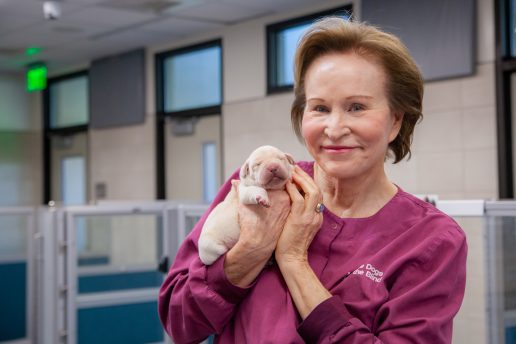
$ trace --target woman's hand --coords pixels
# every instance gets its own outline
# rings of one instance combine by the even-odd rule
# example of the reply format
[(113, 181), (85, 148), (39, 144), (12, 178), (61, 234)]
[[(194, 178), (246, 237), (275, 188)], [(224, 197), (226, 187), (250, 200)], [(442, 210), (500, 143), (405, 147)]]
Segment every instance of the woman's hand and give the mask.
[(292, 262), (297, 263), (307, 263), (307, 251), (312, 241), (322, 224), (323, 214), (315, 211), (317, 204), (322, 202), (322, 193), (311, 177), (307, 173), (297, 166), (296, 166), (293, 173), (293, 182), (287, 184), (286, 189), (292, 201), (291, 210), (283, 230), (277, 244), (275, 254), (276, 260), (280, 265), (286, 263)]
[(290, 210), (290, 199), (288, 194), (283, 190), (272, 190), (267, 192), (271, 203), (270, 207), (266, 208), (260, 205), (247, 205), (239, 204), (238, 209), (240, 229), (240, 235), (238, 240), (234, 247), (227, 252), (224, 268), (229, 281), (238, 286), (245, 287), (251, 284), (263, 268), (272, 255), (284, 226)]
[(291, 296), (302, 319), (306, 318), (320, 303), (332, 296), (330, 292), (324, 287), (308, 263), (308, 249), (312, 241), (322, 224), (323, 217), (321, 213), (316, 212), (317, 203), (322, 203), (322, 193), (311, 177), (300, 168), (296, 166), (293, 176), (293, 183), (287, 184), (287, 190), (292, 202), (291, 211), (277, 244), (275, 254), (278, 265), (289, 290)]

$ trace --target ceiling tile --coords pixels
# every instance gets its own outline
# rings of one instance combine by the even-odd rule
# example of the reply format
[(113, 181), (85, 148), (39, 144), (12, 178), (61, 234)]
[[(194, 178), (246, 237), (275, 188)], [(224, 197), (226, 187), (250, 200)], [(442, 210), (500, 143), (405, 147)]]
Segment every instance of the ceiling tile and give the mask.
[[(43, 14), (43, 0), (0, 0), (0, 70), (16, 68), (24, 69), (26, 64), (36, 59), (45, 60), (49, 66), (55, 67), (59, 70), (66, 65), (83, 65), (93, 59), (120, 53), (142, 46), (159, 45), (170, 43), (176, 39), (216, 30), (230, 24), (273, 13), (315, 4), (314, 0), (148, 0), (141, 0), (141, 5), (149, 7), (159, 1), (182, 2), (163, 11), (159, 14), (151, 11), (139, 11), (117, 8), (118, 4), (135, 6), (140, 5), (139, 0), (60, 0), (63, 15), (56, 21), (45, 21)], [(42, 47), (41, 53), (32, 57), (24, 56), (25, 49), (31, 46)]]
[(129, 11), (107, 8), (99, 6), (89, 6), (77, 11), (75, 11), (69, 15), (69, 19), (74, 21), (82, 25), (102, 25), (106, 27), (119, 27), (135, 24), (153, 19), (157, 16), (150, 13), (140, 13)]
[[(13, 15), (36, 19), (44, 19), (43, 5), (44, 1), (40, 0), (0, 0), (0, 20)], [(60, 4), (63, 16), (79, 8), (84, 7), (84, 5), (76, 4), (72, 3), (69, 1), (63, 1), (65, 2), (60, 2)]]
[(2, 35), (11, 32), (21, 29), (25, 28), (39, 22), (39, 20), (33, 18), (21, 16), (8, 16), (2, 14), (0, 17), (0, 40), (2, 40)]
[(199, 33), (212, 30), (223, 27), (224, 25), (216, 23), (206, 22), (199, 20), (190, 20), (178, 18), (168, 18), (168, 19), (156, 21), (145, 25), (140, 27), (142, 30), (155, 32), (159, 32), (178, 37), (181, 36), (198, 34)]
[(25, 48), (33, 46), (43, 47), (42, 48), (55, 46), (69, 42), (85, 39), (88, 32), (76, 27), (66, 26), (56, 22), (46, 23), (48, 25), (36, 26), (32, 26), (26, 29), (17, 31), (6, 35), (1, 36), (0, 43), (0, 47), (7, 48)]
[(272, 12), (266, 9), (254, 7), (242, 6), (238, 4), (216, 3), (211, 2), (205, 4), (178, 10), (173, 15), (184, 16), (194, 18), (205, 19), (209, 21), (214, 21), (226, 24), (231, 24), (251, 18), (265, 15)]
[(280, 0), (282, 1), (274, 0), (262, 0), (258, 1), (254, 0), (220, 0), (221, 3), (230, 4), (249, 7), (250, 8), (257, 8), (261, 9), (265, 11), (275, 12), (279, 12), (284, 11), (290, 9), (298, 9), (305, 6), (313, 5), (318, 2), (311, 0)]

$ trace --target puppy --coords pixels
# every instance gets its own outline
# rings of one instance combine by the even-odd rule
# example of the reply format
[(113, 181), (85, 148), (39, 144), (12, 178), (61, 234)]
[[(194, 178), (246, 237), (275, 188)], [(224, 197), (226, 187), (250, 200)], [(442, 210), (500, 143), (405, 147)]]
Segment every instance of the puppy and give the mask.
[[(291, 177), (295, 162), (291, 155), (283, 152), (272, 146), (262, 146), (253, 151), (240, 170), (240, 182), (238, 186), (238, 201), (243, 204), (259, 204), (265, 207), (270, 206), (267, 190), (282, 189)], [(236, 244), (239, 237), (240, 231), (238, 220), (238, 206), (235, 195), (235, 188), (233, 188), (224, 200), (215, 207), (206, 220), (198, 242), (200, 259), (206, 265), (210, 265)]]

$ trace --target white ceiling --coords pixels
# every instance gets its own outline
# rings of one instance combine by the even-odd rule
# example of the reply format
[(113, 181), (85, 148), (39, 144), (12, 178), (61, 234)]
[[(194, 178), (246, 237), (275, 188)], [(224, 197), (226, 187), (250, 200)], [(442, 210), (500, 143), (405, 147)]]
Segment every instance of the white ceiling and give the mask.
[[(285, 11), (316, 2), (312, 0), (63, 0), (59, 1), (62, 13), (58, 20), (47, 20), (43, 17), (43, 0), (0, 0), (0, 71), (21, 71), (32, 62), (45, 61), (50, 69), (58, 69), (133, 49), (172, 41), (176, 39), (219, 28), (250, 19)], [(34, 56), (27, 56), (26, 51), (29, 47), (41, 47), (41, 52)]]

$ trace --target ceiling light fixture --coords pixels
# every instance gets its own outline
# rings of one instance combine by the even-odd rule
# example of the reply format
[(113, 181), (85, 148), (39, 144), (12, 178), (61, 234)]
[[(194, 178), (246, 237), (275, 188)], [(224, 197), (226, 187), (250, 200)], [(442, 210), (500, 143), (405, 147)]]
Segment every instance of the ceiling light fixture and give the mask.
[(43, 10), (44, 16), (46, 20), (56, 20), (60, 18), (62, 13), (61, 9), (61, 5), (59, 1), (44, 1), (43, 6)]

